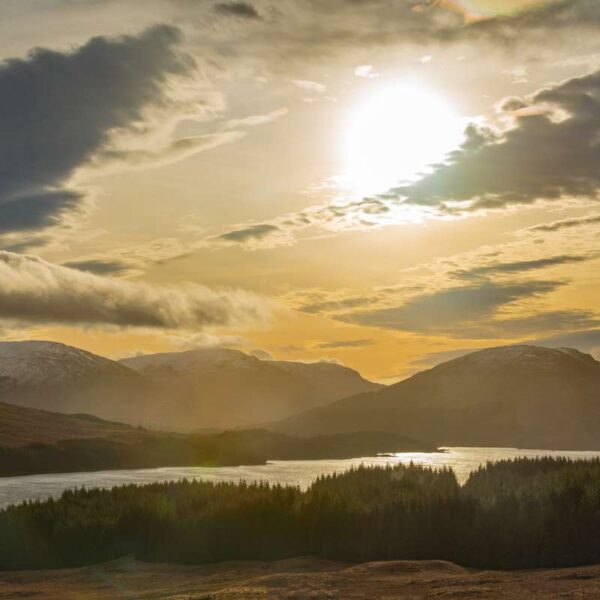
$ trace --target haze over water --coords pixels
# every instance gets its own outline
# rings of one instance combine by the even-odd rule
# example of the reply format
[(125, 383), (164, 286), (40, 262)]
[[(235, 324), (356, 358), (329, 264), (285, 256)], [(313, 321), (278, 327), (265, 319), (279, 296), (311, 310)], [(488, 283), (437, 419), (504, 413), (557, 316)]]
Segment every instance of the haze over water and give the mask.
[(503, 448), (451, 447), (435, 453), (399, 453), (393, 456), (364, 457), (360, 458), (335, 460), (270, 461), (265, 465), (226, 467), (176, 467), (35, 475), (0, 478), (0, 508), (30, 500), (41, 500), (51, 497), (59, 497), (65, 490), (77, 488), (107, 488), (130, 484), (148, 484), (180, 480), (185, 478), (209, 481), (264, 481), (272, 484), (295, 485), (305, 489), (318, 477), (344, 471), (362, 464), (367, 466), (380, 465), (408, 464), (412, 462), (437, 468), (449, 467), (453, 469), (460, 483), (464, 483), (471, 472), (487, 462), (524, 457), (555, 456), (576, 459), (590, 459), (600, 457), (600, 452), (588, 451), (558, 451)]

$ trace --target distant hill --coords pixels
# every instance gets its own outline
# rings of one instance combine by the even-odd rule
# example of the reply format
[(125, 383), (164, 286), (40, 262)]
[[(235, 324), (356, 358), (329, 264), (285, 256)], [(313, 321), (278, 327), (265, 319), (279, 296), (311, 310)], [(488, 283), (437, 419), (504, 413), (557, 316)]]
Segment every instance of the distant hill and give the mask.
[(363, 432), (304, 438), (298, 438), (264, 430), (233, 431), (210, 434), (187, 434), (152, 431), (107, 421), (88, 415), (67, 415), (0, 403), (0, 476), (37, 473), (176, 466), (219, 466), (249, 464), (264, 464), (267, 460), (284, 459), (294, 460), (349, 458), (405, 451), (435, 451), (436, 447), (429, 443), (384, 432)]
[(34, 444), (53, 444), (59, 441), (69, 439), (79, 439), (100, 438), (121, 439), (139, 431), (130, 426), (119, 423), (111, 422), (87, 415), (68, 415), (41, 410), (0, 403), (0, 448), (14, 448)]
[(305, 412), (272, 425), (273, 430), (302, 435), (326, 434), (370, 429), (434, 440), (441, 445), (502, 446), (559, 449), (600, 449), (600, 363), (591, 356), (569, 348), (553, 349), (522, 345), (516, 345), (478, 351), (444, 363), (384, 389), (343, 399), (332, 404)]
[(334, 401), (346, 396), (378, 389), (383, 386), (363, 379), (355, 370), (331, 363), (304, 363), (261, 360), (237, 350), (217, 348), (204, 348), (185, 352), (144, 355), (122, 360), (121, 363), (168, 390), (169, 402), (173, 409), (172, 419), (167, 418), (167, 427), (209, 427), (218, 428), (247, 427), (257, 423), (284, 418), (298, 412)]
[(309, 364), (260, 360), (237, 350), (223, 349), (205, 349), (176, 353), (155, 354), (115, 361), (64, 344), (42, 341), (18, 342), (0, 342), (0, 402), (64, 413), (87, 413), (106, 419), (163, 430), (192, 431), (223, 429), (252, 426), (257, 423), (281, 419), (298, 412), (345, 397), (381, 387), (364, 379), (354, 370), (328, 363)]

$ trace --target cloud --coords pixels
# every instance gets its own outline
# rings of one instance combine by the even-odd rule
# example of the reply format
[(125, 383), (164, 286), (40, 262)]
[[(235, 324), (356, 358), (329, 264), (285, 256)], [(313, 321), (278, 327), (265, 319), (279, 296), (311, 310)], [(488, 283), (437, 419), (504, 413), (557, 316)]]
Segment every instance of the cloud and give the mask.
[[(468, 18), (467, 11), (456, 10), (456, 6), (465, 3), (448, 0), (401, 0), (394, 2), (387, 0), (304, 0), (280, 0), (276, 2), (223, 2), (215, 4), (189, 0), (171, 0), (172, 4), (185, 10), (176, 17), (199, 24), (202, 48), (210, 46), (209, 40), (214, 31), (204, 25), (211, 22), (207, 11), (255, 23), (255, 27), (236, 40), (228, 40), (228, 63), (259, 64), (280, 72), (284, 66), (304, 66), (308, 63), (318, 63), (332, 56), (353, 54), (353, 63), (365, 67), (358, 61), (370, 59), (364, 53), (375, 48), (417, 46), (428, 52), (432, 48), (469, 44), (480, 52), (485, 43), (485, 52), (496, 50), (514, 53), (522, 48), (529, 50), (542, 48), (544, 54), (552, 54), (566, 42), (572, 45), (574, 35), (580, 45), (589, 46), (585, 36), (591, 40), (600, 20), (600, 11), (597, 0), (570, 0), (550, 1), (544, 6), (528, 7), (509, 15), (500, 15), (477, 21)], [(216, 47), (224, 43), (216, 34)], [(222, 60), (225, 54), (217, 49), (216, 53)], [(547, 44), (549, 34), (553, 36), (553, 44)]]
[(529, 260), (506, 262), (476, 266), (452, 272), (452, 276), (462, 279), (470, 280), (493, 275), (506, 275), (531, 271), (541, 269), (548, 267), (579, 263), (590, 260), (591, 256), (559, 255), (561, 256), (548, 257)]
[(371, 296), (350, 296), (331, 299), (315, 300), (301, 303), (297, 308), (302, 312), (310, 314), (319, 314), (365, 306), (373, 302), (374, 298)]
[[(468, 331), (470, 335), (489, 326), (489, 320), (493, 318), (499, 309), (521, 300), (535, 298), (558, 289), (563, 283), (556, 281), (540, 281), (500, 283), (488, 281), (483, 281), (477, 284), (440, 290), (415, 296), (399, 306), (357, 311), (337, 315), (338, 320), (359, 325), (418, 333), (461, 335)], [(504, 327), (519, 327), (516, 319), (504, 319)]]
[[(419, 221), (429, 218), (446, 219), (463, 217), (483, 211), (532, 204), (538, 201), (554, 201), (566, 199), (597, 200), (600, 188), (600, 74), (600, 70), (541, 90), (526, 98), (505, 98), (499, 105), (501, 119), (508, 123), (502, 130), (491, 126), (472, 124), (467, 128), (463, 145), (448, 156), (446, 162), (431, 167), (430, 172), (414, 182), (399, 186), (376, 196), (343, 202), (337, 201), (309, 207), (298, 212), (273, 219), (267, 224), (282, 230), (274, 241), (284, 239), (290, 244), (292, 232), (316, 226), (330, 232), (370, 229), (386, 225)], [(595, 215), (591, 221), (575, 221), (564, 226), (597, 222)]]
[(90, 259), (91, 260), (71, 261), (62, 264), (62, 266), (72, 269), (93, 273), (97, 275), (118, 275), (127, 272), (131, 266), (127, 263), (122, 261), (114, 260)]
[(566, 229), (576, 228), (589, 225), (600, 224), (600, 214), (595, 214), (582, 217), (569, 218), (548, 223), (546, 223), (530, 227), (524, 230), (526, 232), (530, 232), (534, 233), (541, 232), (545, 233), (548, 232), (554, 232)]
[(473, 338), (480, 337), (496, 337), (519, 338), (540, 332), (553, 332), (593, 327), (600, 325), (600, 321), (592, 311), (580, 310), (563, 310), (549, 311), (521, 317), (505, 318), (496, 318), (473, 331)]
[(259, 240), (272, 234), (279, 231), (276, 226), (269, 224), (256, 224), (258, 225), (249, 226), (241, 229), (235, 230), (219, 235), (218, 238), (226, 241), (243, 243), (248, 241), (257, 239)]
[(254, 115), (242, 118), (227, 120), (226, 127), (230, 128), (259, 126), (273, 122), (284, 116), (289, 112), (287, 107), (283, 107), (267, 113), (259, 115)]
[(472, 125), (467, 129), (465, 142), (461, 148), (450, 155), (447, 163), (435, 167), (432, 172), (413, 184), (398, 187), (382, 197), (394, 198), (402, 204), (434, 207), (443, 214), (464, 214), (481, 209), (503, 208), (520, 204), (530, 204), (538, 200), (553, 200), (565, 198), (597, 198), (600, 185), (600, 143), (600, 70), (592, 74), (569, 80), (558, 85), (541, 90), (530, 98), (505, 100), (501, 108), (514, 119), (514, 124), (503, 131)]
[(33, 50), (26, 59), (11, 59), (0, 64), (0, 232), (15, 231), (45, 227), (56, 223), (62, 215), (75, 209), (82, 199), (83, 193), (69, 188), (69, 181), (78, 168), (86, 164), (109, 143), (114, 131), (143, 124), (145, 109), (151, 106), (166, 106), (169, 102), (165, 89), (171, 77), (187, 75), (194, 67), (193, 60), (178, 49), (181, 38), (180, 32), (172, 27), (163, 25), (150, 28), (139, 35), (114, 38), (95, 37), (78, 49), (64, 53), (40, 48)]
[(326, 92), (326, 87), (322, 84), (313, 81), (307, 80), (294, 80), (293, 82), (298, 88), (309, 91), (320, 93)]
[(71, 190), (59, 190), (53, 191), (49, 190), (38, 194), (32, 194), (11, 199), (4, 202), (0, 199), (0, 234), (11, 232), (25, 231), (43, 228), (58, 224), (66, 215), (78, 210), (81, 206), (84, 194)]
[(176, 334), (166, 335), (165, 339), (179, 351), (192, 350), (200, 348), (206, 348), (227, 347), (232, 348), (247, 347), (250, 343), (242, 337), (235, 335), (219, 335), (203, 331), (190, 334), (180, 333)]
[(345, 349), (360, 348), (375, 344), (374, 340), (370, 339), (357, 339), (353, 340), (336, 340), (315, 344), (312, 348), (322, 350), (337, 349)]
[(268, 314), (268, 303), (257, 296), (241, 291), (214, 291), (202, 286), (191, 284), (176, 287), (152, 285), (140, 282), (124, 281), (51, 264), (36, 257), (4, 252), (0, 252), (0, 318), (7, 320), (20, 320), (29, 322), (125, 326), (191, 330), (217, 326), (242, 326), (265, 321)]
[(600, 25), (600, 7), (596, 0), (555, 0), (517, 12), (512, 15), (481, 20), (473, 22), (461, 32), (454, 32), (453, 38), (481, 40), (488, 40), (497, 44), (508, 45), (516, 45), (532, 39), (537, 39), (551, 32), (556, 35), (563, 32), (568, 33), (574, 29), (588, 28), (593, 30)]
[(220, 14), (226, 16), (234, 17), (253, 20), (260, 20), (260, 15), (256, 9), (252, 4), (245, 2), (221, 2), (214, 5), (214, 10)]
[(271, 223), (260, 223), (241, 226), (239, 229), (234, 229), (219, 235), (208, 238), (204, 241), (208, 246), (231, 245), (239, 245), (246, 249), (253, 250), (291, 244), (292, 238), (290, 234), (278, 225)]
[(96, 167), (104, 168), (108, 170), (125, 170), (129, 171), (137, 167), (145, 169), (162, 166), (174, 163), (205, 150), (209, 150), (219, 146), (237, 141), (245, 136), (245, 132), (237, 131), (224, 131), (215, 133), (181, 138), (154, 149), (128, 148), (108, 148), (100, 152), (93, 160), (92, 164)]
[(354, 72), (355, 76), (359, 77), (368, 78), (374, 78), (379, 76), (379, 74), (375, 72), (374, 67), (370, 64), (365, 65), (360, 65), (355, 68)]

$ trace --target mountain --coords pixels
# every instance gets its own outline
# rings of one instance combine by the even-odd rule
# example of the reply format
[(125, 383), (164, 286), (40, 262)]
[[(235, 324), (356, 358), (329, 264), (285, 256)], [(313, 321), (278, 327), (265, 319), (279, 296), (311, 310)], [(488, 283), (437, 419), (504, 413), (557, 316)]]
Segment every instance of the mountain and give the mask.
[(218, 348), (203, 348), (184, 352), (145, 355), (124, 359), (121, 363), (168, 391), (172, 414), (162, 426), (188, 429), (246, 427), (257, 423), (281, 419), (301, 411), (328, 403), (349, 395), (380, 389), (379, 385), (363, 379), (356, 371), (332, 363), (299, 363), (262, 360), (237, 350)]
[(441, 445), (466, 446), (500, 446), (567, 449), (600, 449), (600, 363), (591, 356), (569, 348), (546, 348), (518, 345), (481, 350), (444, 363), (384, 389), (343, 399), (337, 402), (296, 415), (272, 425), (273, 430), (296, 434), (309, 435), (366, 430), (380, 430), (432, 440)]
[(0, 400), (7, 403), (65, 413), (89, 413), (103, 418), (136, 424), (141, 423), (150, 424), (156, 419), (157, 407), (163, 403), (151, 384), (137, 373), (114, 361), (64, 344), (44, 341), (24, 341), (20, 342), (0, 342)]
[(60, 441), (70, 439), (82, 439), (101, 438), (120, 439), (138, 431), (133, 427), (119, 423), (107, 421), (88, 415), (68, 415), (2, 403), (0, 401), (0, 448), (13, 448), (25, 446), (32, 444), (53, 444)]
[(310, 364), (261, 360), (237, 350), (212, 348), (176, 353), (157, 354), (134, 357), (118, 362), (63, 344), (44, 341), (24, 341), (20, 342), (0, 342), (0, 402), (63, 413), (87, 413), (106, 419), (157, 429), (185, 431), (246, 427), (258, 423), (282, 419), (298, 412), (337, 400), (345, 396), (376, 389), (380, 386), (362, 378), (356, 371), (329, 363)]

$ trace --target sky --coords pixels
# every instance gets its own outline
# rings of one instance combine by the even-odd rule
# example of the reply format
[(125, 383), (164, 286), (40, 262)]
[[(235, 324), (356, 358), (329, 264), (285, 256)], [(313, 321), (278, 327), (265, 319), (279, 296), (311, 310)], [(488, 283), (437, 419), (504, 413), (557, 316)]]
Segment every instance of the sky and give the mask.
[(281, 360), (336, 361), (381, 382), (394, 382), (438, 362), (473, 349), (521, 342), (575, 347), (600, 357), (600, 4), (597, 0), (259, 0), (237, 2), (192, 0), (3, 0), (0, 40), (0, 331), (5, 340), (48, 339), (116, 358), (144, 353), (222, 345)]

